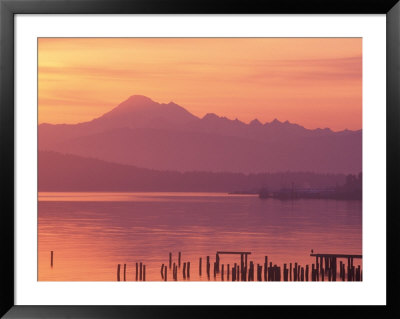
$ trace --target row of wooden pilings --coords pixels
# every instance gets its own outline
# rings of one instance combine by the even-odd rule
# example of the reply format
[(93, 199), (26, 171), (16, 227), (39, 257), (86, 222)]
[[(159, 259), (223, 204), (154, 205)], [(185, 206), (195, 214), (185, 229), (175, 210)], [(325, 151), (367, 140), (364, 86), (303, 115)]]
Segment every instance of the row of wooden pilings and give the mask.
[(338, 278), (342, 281), (362, 281), (362, 273), (360, 265), (356, 267), (354, 266), (353, 257), (347, 257), (347, 270), (345, 263), (341, 261), (339, 263), (339, 273), (337, 270), (337, 257), (324, 256), (317, 256), (316, 259), (316, 263), (312, 265), (312, 276), (315, 280), (313, 281), (319, 281), (320, 278), (322, 282), (325, 281), (325, 275), (328, 281), (337, 281)]
[[(245, 253), (241, 254), (241, 261), (232, 265), (228, 264), (221, 264), (218, 252), (213, 265), (213, 273), (214, 281), (219, 274), (221, 280), (234, 281), (337, 281), (337, 263), (336, 258), (325, 258), (325, 268), (322, 259), (311, 266), (311, 270), (308, 264), (304, 267), (297, 263), (283, 264), (283, 269), (272, 262), (268, 262), (268, 256), (265, 255), (264, 264), (255, 264), (251, 260), (247, 266), (247, 256)], [(356, 269), (353, 264), (353, 259), (349, 258), (347, 270), (344, 263), (340, 260), (339, 273), (339, 277), (341, 281), (362, 281), (362, 273), (359, 265)], [(172, 253), (169, 253), (169, 267), (172, 271), (172, 279), (178, 281), (178, 269), (181, 268), (181, 252), (178, 252), (178, 262), (173, 262)], [(183, 262), (182, 276), (184, 280), (190, 279), (190, 262)], [(211, 267), (210, 256), (206, 256), (205, 268), (208, 281), (211, 277)], [(167, 281), (167, 267), (162, 263), (161, 270), (161, 276), (164, 281)], [(202, 259), (200, 256), (199, 261), (199, 276), (202, 277)]]
[[(135, 280), (138, 281), (145, 281), (146, 279), (146, 264), (145, 266), (142, 262), (138, 263), (136, 261), (135, 274)], [(127, 275), (126, 277), (127, 271), (127, 265), (125, 264), (123, 264), (123, 276), (122, 280), (121, 279), (121, 264), (118, 264), (117, 267), (117, 281), (125, 281), (126, 281)]]
[[(279, 266), (268, 261), (268, 256), (264, 256), (264, 264), (255, 264), (251, 260), (248, 265), (247, 256), (249, 253), (233, 253), (241, 255), (240, 263), (228, 264), (221, 264), (218, 252), (213, 265), (213, 276), (215, 281), (218, 274), (221, 281), (303, 281), (362, 281), (362, 272), (360, 266), (355, 267), (353, 263), (353, 258), (348, 258), (347, 269), (345, 264), (340, 260), (339, 267), (339, 271), (337, 271), (337, 257), (316, 257), (316, 262), (312, 264), (310, 269), (309, 264), (304, 267), (297, 263), (283, 264), (283, 269)], [(162, 281), (168, 281), (168, 268), (172, 276), (172, 280), (178, 281), (178, 276), (182, 265), (182, 276), (183, 280), (190, 280), (190, 275), (191, 265), (190, 261), (181, 262), (181, 252), (178, 253), (178, 260), (174, 262), (170, 251), (168, 265), (162, 264), (160, 272)], [(135, 273), (136, 281), (146, 281), (146, 266), (141, 262), (136, 264)], [(121, 277), (121, 264), (117, 265), (117, 281), (126, 281), (127, 266), (123, 263), (123, 280)], [(211, 273), (211, 267), (210, 256), (206, 256), (205, 268), (207, 277), (210, 281)], [(199, 276), (202, 277), (202, 259), (200, 256), (199, 261)]]

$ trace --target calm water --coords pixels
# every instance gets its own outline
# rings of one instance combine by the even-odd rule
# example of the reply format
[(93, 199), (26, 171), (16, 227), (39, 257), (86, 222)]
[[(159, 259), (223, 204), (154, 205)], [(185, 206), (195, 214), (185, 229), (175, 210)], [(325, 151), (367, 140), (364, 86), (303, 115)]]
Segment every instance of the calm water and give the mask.
[[(160, 269), (162, 263), (168, 264), (169, 252), (173, 252), (173, 261), (177, 261), (178, 251), (182, 251), (182, 262), (191, 261), (191, 280), (207, 280), (205, 273), (205, 259), (208, 254), (214, 263), (216, 251), (251, 251), (250, 260), (263, 265), (265, 255), (275, 264), (297, 262), (303, 265), (314, 263), (314, 258), (309, 256), (311, 248), (318, 253), (362, 254), (362, 206), (360, 201), (312, 200), (283, 201), (271, 199), (260, 199), (256, 196), (200, 193), (39, 193), (38, 231), (38, 279), (44, 281), (116, 281), (117, 264), (127, 264), (127, 280), (134, 280), (136, 262), (143, 262), (146, 266), (146, 280), (161, 280)], [(240, 262), (240, 257), (221, 256), (221, 264)], [(198, 275), (199, 256), (203, 259), (203, 277)], [(54, 267), (50, 268), (50, 253), (54, 250)], [(172, 274), (168, 273), (168, 280), (172, 279)]]

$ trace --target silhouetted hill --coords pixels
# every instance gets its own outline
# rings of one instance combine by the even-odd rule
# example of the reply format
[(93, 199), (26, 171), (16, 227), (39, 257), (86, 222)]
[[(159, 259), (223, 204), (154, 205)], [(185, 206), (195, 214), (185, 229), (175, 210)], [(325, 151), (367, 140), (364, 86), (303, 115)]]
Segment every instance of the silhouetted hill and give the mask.
[(263, 124), (256, 119), (247, 124), (238, 120), (232, 120), (212, 114), (208, 114), (202, 118), (196, 117), (175, 103), (161, 104), (143, 96), (132, 96), (111, 111), (92, 121), (73, 125), (57, 125), (43, 124), (39, 126), (39, 149), (79, 155), (85, 157), (93, 157), (113, 162), (160, 170), (187, 171), (197, 170), (215, 172), (227, 171), (245, 173), (292, 171), (307, 171), (337, 173), (353, 173), (361, 171), (362, 148), (362, 131), (349, 131), (333, 132), (329, 129), (309, 130), (299, 125), (276, 120)]
[(38, 191), (163, 191), (218, 192), (250, 191), (255, 193), (266, 187), (271, 190), (289, 187), (293, 182), (296, 187), (333, 187), (337, 185), (343, 185), (345, 181), (345, 175), (339, 174), (322, 174), (289, 172), (266, 174), (251, 174), (247, 175), (238, 173), (188, 172), (184, 173), (169, 171), (159, 171), (112, 163), (96, 159), (87, 158), (71, 155), (45, 151), (39, 151), (38, 158)]

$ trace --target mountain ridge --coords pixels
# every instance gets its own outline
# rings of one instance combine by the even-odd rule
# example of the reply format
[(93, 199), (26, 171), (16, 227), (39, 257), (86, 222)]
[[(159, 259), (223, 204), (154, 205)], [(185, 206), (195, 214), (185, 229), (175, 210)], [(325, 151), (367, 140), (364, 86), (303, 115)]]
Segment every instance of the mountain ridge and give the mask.
[(282, 122), (276, 119), (269, 123), (262, 123), (256, 119), (247, 124), (237, 119), (233, 120), (210, 113), (201, 118), (197, 117), (173, 102), (166, 103), (158, 103), (147, 97), (139, 95), (133, 95), (110, 111), (91, 121), (72, 125), (65, 124), (55, 125), (43, 124), (39, 125), (39, 149), (74, 154), (86, 157), (94, 157), (122, 164), (128, 164), (152, 169), (181, 171), (204, 170), (214, 172), (227, 170), (235, 172), (252, 173), (270, 171), (295, 170), (306, 171), (314, 168), (317, 172), (329, 172), (352, 173), (361, 171), (361, 153), (362, 131), (344, 131), (334, 132), (329, 129), (320, 129), (310, 130), (288, 121)]

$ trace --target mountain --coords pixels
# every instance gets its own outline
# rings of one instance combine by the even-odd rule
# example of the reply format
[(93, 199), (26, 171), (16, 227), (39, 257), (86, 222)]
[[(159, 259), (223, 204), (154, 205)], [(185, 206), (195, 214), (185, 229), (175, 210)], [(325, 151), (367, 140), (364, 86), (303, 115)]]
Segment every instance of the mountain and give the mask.
[(257, 192), (266, 186), (271, 190), (278, 190), (284, 187), (291, 187), (292, 183), (297, 187), (311, 187), (315, 188), (334, 187), (345, 183), (345, 174), (328, 174), (302, 173), (291, 172), (281, 173), (244, 174), (234, 173), (189, 172), (184, 173), (169, 171), (159, 171), (112, 163), (96, 159), (79, 157), (74, 155), (43, 151), (38, 152), (38, 190), (42, 192), (49, 191), (152, 191), (221, 192), (231, 192), (238, 191)]
[(349, 131), (333, 132), (329, 129), (309, 130), (297, 124), (275, 120), (269, 123), (262, 123), (256, 119), (247, 124), (238, 120), (233, 120), (210, 113), (201, 118), (195, 116), (176, 103), (161, 104), (143, 96), (134, 95), (107, 113), (89, 122), (68, 125), (64, 124), (59, 125), (39, 124), (39, 149), (90, 157), (126, 165), (132, 165), (150, 169), (181, 171), (198, 171), (252, 173), (287, 171), (308, 171), (334, 173), (356, 173), (362, 170), (361, 164), (362, 154), (362, 131)]

